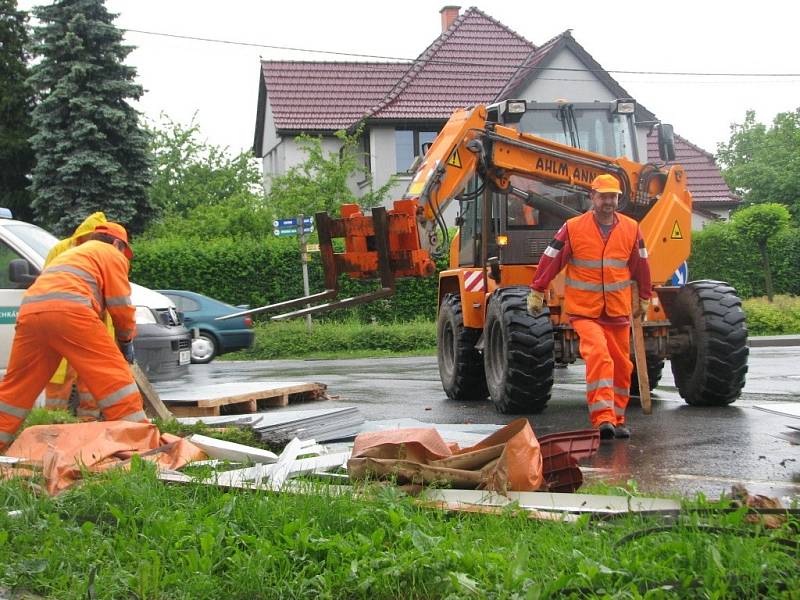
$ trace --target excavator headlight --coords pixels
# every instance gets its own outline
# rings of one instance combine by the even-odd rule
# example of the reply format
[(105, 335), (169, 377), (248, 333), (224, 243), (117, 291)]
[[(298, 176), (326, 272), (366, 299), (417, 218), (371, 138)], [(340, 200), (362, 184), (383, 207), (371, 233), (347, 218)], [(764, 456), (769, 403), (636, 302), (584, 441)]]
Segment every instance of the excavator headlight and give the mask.
[(506, 110), (508, 114), (520, 114), (526, 112), (526, 101), (522, 100), (509, 100), (507, 103)]
[(500, 234), (496, 236), (496, 244), (499, 246), (504, 246), (508, 245), (508, 236), (504, 234)]
[(620, 99), (616, 101), (616, 105), (613, 112), (617, 114), (632, 114), (635, 112), (636, 104), (633, 99)]
[(500, 119), (502, 123), (509, 124), (519, 123), (527, 109), (527, 104), (525, 100), (505, 100), (499, 104)]

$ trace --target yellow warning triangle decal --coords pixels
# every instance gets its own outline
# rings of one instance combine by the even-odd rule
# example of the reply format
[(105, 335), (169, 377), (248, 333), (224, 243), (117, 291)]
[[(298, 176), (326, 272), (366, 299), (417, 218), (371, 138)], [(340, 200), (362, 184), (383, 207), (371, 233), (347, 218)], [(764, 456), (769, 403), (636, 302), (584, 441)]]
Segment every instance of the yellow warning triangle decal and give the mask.
[(454, 149), (449, 158), (447, 162), (448, 165), (453, 166), (458, 168), (462, 168), (462, 164), (457, 149)]
[(683, 237), (678, 221), (676, 220), (672, 228), (671, 235), (671, 239), (683, 239)]

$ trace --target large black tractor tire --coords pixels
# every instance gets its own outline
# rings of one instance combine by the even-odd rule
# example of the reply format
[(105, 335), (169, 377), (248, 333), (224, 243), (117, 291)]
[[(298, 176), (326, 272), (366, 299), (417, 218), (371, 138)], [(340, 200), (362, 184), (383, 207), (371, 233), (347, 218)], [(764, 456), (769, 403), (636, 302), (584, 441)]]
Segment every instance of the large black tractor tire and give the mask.
[[(664, 359), (651, 356), (647, 356), (647, 367), (649, 386), (650, 391), (654, 390), (657, 386), (662, 376), (665, 363)], [(630, 394), (631, 398), (640, 396), (637, 370), (634, 361), (634, 366), (631, 377)]]
[(475, 347), (482, 333), (481, 329), (464, 327), (463, 314), (460, 299), (456, 294), (446, 294), (440, 307), (437, 323), (437, 354), (440, 376), (445, 393), (449, 399), (459, 401), (484, 400), (488, 397), (482, 355)]
[(554, 356), (554, 340), (552, 324), (547, 310), (534, 317), (527, 312), (526, 299), (530, 289), (526, 287), (509, 287), (496, 290), (490, 298), (486, 317), (484, 347), (484, 365), (489, 393), (496, 408), (500, 413), (527, 414), (539, 412), (544, 409), (550, 397), (553, 384)]
[(691, 338), (690, 348), (670, 357), (672, 370), (679, 393), (688, 404), (696, 406), (723, 406), (735, 402), (744, 386), (749, 350), (747, 346), (747, 330), (741, 302), (734, 288), (723, 282), (707, 280), (688, 282), (678, 293), (669, 313), (671, 324), (680, 331), (689, 331)]

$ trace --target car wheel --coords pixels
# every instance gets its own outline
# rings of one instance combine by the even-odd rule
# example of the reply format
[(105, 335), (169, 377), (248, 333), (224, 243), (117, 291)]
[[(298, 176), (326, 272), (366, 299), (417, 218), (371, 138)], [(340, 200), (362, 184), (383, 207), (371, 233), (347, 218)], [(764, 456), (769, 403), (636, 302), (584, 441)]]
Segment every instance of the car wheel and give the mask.
[(217, 354), (217, 342), (214, 336), (207, 332), (200, 332), (198, 336), (192, 340), (191, 351), (191, 362), (194, 364), (206, 364), (212, 361)]

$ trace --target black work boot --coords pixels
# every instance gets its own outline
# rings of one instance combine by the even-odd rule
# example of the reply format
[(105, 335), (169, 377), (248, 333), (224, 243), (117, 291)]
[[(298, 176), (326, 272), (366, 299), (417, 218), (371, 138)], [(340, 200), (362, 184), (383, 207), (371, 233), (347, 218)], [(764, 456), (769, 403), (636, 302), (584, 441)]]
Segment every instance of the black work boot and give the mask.
[(628, 426), (624, 424), (620, 424), (615, 427), (615, 437), (619, 439), (625, 439), (630, 438), (631, 432)]
[(599, 427), (600, 436), (601, 440), (605, 440), (614, 438), (616, 434), (616, 430), (614, 425), (609, 422), (602, 422)]

